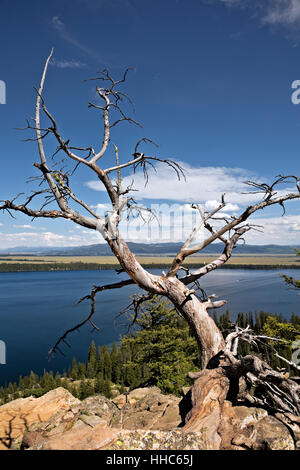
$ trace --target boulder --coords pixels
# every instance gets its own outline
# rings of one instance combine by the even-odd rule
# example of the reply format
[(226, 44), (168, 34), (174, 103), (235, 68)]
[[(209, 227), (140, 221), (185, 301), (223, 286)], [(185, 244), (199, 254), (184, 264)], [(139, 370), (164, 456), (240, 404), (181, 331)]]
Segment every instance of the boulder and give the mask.
[(119, 409), (114, 402), (100, 395), (96, 395), (89, 397), (82, 401), (79, 408), (80, 419), (87, 423), (87, 419), (83, 416), (95, 416), (102, 420), (105, 424), (104, 423), (103, 427), (116, 427), (120, 425), (121, 419), (121, 414)]
[(157, 387), (152, 387), (145, 390), (143, 394), (134, 395), (135, 399), (128, 403), (122, 407), (122, 429), (153, 429), (167, 431), (176, 428), (181, 422), (181, 418), (179, 410), (179, 406), (180, 398), (170, 395), (163, 395)]
[(272, 416), (266, 416), (257, 422), (254, 426), (252, 437), (253, 444), (252, 447), (253, 450), (294, 450), (295, 448), (293, 439), (287, 427), (277, 419)]
[(83, 428), (72, 429), (60, 434), (46, 438), (42, 441), (40, 441), (29, 449), (34, 450), (98, 450), (106, 448), (117, 440), (119, 431), (115, 429), (103, 429), (102, 425), (93, 427), (88, 426)]
[(233, 406), (232, 408), (235, 415), (239, 421), (241, 430), (242, 429), (253, 425), (257, 422), (264, 417), (268, 415), (267, 411), (261, 408), (252, 407), (240, 406)]
[(154, 392), (161, 393), (161, 391), (158, 387), (154, 386), (153, 387), (149, 387), (139, 388), (135, 389), (128, 393), (119, 395), (115, 397), (114, 397), (112, 401), (121, 409), (124, 405), (128, 404), (133, 405), (138, 401), (142, 399), (147, 395), (150, 393)]
[(300, 441), (300, 416), (296, 416), (291, 414), (292, 413), (276, 413), (275, 416), (281, 422), (286, 425), (286, 426), (290, 431), (293, 436), (295, 441)]
[(61, 420), (62, 416), (70, 412), (72, 407), (77, 405), (81, 402), (72, 396), (68, 391), (61, 387), (59, 387), (38, 398), (31, 397), (18, 399), (1, 406), (0, 409), (0, 449), (6, 449), (11, 447), (12, 442), (19, 439), (21, 441), (24, 432), (29, 429), (33, 423), (40, 423), (47, 422), (59, 414)]

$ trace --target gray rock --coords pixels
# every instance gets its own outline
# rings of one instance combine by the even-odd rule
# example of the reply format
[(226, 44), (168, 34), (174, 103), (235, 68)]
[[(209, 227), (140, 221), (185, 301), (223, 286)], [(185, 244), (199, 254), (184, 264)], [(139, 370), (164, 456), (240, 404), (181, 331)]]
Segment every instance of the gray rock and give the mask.
[(293, 439), (287, 427), (274, 417), (270, 416), (266, 416), (254, 425), (253, 434), (251, 437), (253, 442), (252, 448), (255, 450), (294, 450), (295, 448)]

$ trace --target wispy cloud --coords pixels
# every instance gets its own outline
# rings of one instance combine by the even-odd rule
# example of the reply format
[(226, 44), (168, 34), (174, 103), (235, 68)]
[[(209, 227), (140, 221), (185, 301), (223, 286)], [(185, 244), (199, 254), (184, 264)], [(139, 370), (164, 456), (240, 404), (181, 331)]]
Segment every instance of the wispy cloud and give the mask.
[(26, 246), (30, 247), (41, 246), (53, 247), (62, 246), (76, 246), (99, 243), (104, 241), (98, 232), (90, 231), (89, 232), (85, 231), (81, 233), (68, 235), (66, 234), (56, 234), (58, 233), (48, 231), (40, 233), (25, 231), (27, 232), (11, 233), (6, 233), (0, 232), (0, 242), (2, 248), (10, 248), (18, 246)]
[(214, 3), (221, 3), (227, 7), (232, 8), (236, 7), (242, 9), (248, 9), (251, 11), (251, 15), (255, 14), (255, 17), (259, 17), (261, 24), (278, 25), (289, 28), (290, 27), (299, 25), (300, 21), (300, 0), (250, 0), (213, 0)]
[(219, 0), (227, 6), (240, 6), (244, 3), (240, 0)]
[(263, 22), (271, 24), (278, 24), (286, 26), (294, 25), (300, 23), (300, 0), (275, 0), (268, 4), (265, 16), (263, 18)]
[(55, 29), (61, 38), (81, 51), (81, 52), (95, 60), (99, 63), (103, 64), (105, 63), (102, 56), (100, 54), (88, 47), (74, 36), (68, 29), (65, 24), (60, 18), (59, 16), (53, 16), (50, 23), (52, 28)]
[(58, 68), (65, 69), (79, 69), (86, 68), (87, 66), (87, 64), (83, 63), (83, 62), (72, 59), (70, 60), (59, 60), (53, 59), (50, 61), (50, 65), (51, 65)]
[(35, 228), (31, 225), (25, 224), (23, 225), (13, 224), (12, 227), (15, 228), (31, 229), (33, 229)]
[[(34, 230), (45, 230), (45, 228), (43, 227), (39, 227), (27, 224), (13, 224), (12, 227), (15, 228), (29, 229)], [(1, 223), (0, 225), (2, 225)]]

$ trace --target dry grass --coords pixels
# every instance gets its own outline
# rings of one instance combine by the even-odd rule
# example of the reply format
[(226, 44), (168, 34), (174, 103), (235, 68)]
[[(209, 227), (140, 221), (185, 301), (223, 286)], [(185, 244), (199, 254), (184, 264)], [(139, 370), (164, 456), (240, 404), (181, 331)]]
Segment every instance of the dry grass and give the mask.
[[(34, 264), (38, 264), (47, 263), (47, 264), (80, 262), (85, 263), (95, 263), (103, 265), (118, 265), (117, 259), (113, 256), (41, 256), (10, 255), (8, 256), (0, 256), (0, 263), (7, 263), (11, 264), (15, 263)], [(254, 254), (252, 255), (233, 255), (227, 264), (250, 265), (296, 265), (300, 263), (300, 259), (293, 255), (266, 255)], [(152, 265), (170, 264), (173, 258), (170, 256), (137, 256), (137, 259), (143, 264), (154, 264)], [(185, 264), (192, 265), (207, 263), (214, 260), (219, 255), (199, 255), (197, 256), (190, 257), (187, 263)]]

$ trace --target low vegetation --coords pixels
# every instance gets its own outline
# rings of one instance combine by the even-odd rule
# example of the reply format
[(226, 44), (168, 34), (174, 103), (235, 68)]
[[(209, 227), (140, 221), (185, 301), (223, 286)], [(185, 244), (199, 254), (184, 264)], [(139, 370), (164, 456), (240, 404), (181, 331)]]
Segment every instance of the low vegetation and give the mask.
[[(112, 256), (41, 256), (37, 257), (33, 256), (18, 255), (0, 256), (0, 272), (57, 271), (115, 269), (120, 267), (116, 258)], [(292, 255), (268, 255), (254, 254), (252, 255), (235, 255), (221, 268), (238, 269), (242, 268), (245, 269), (295, 269), (300, 268), (300, 262)], [(142, 256), (137, 258), (140, 263), (147, 269), (156, 268), (167, 269), (173, 259), (171, 257), (163, 256)], [(200, 267), (214, 260), (214, 255), (192, 256), (189, 261), (189, 267), (195, 266)]]

